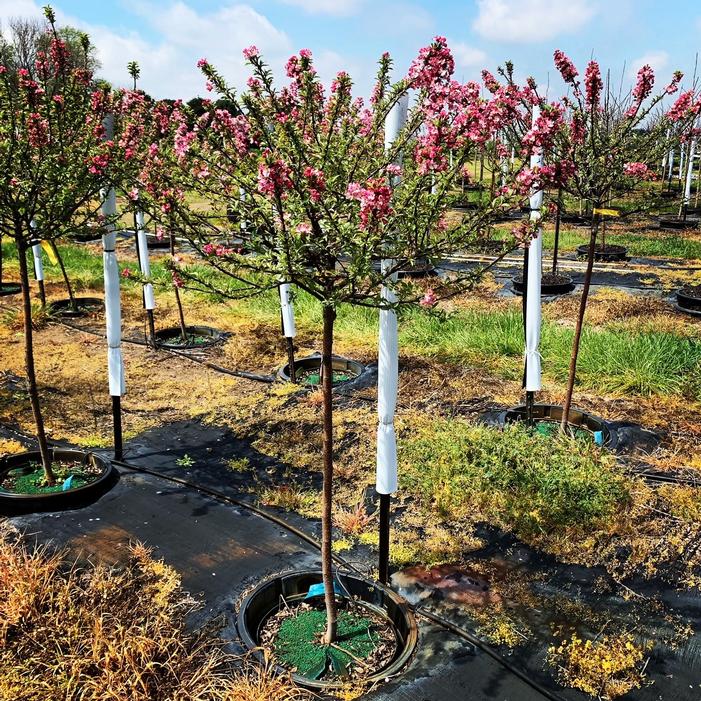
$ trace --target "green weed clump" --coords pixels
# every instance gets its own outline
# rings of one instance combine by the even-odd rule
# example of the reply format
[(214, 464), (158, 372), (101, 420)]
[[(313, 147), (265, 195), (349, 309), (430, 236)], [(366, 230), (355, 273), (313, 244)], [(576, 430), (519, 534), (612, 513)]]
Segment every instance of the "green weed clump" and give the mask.
[(469, 517), (495, 524), (524, 538), (537, 534), (569, 529), (584, 529), (602, 524), (617, 514), (622, 507), (630, 502), (630, 484), (616, 466), (614, 458), (588, 440), (564, 436), (548, 437), (518, 425), (510, 426), (503, 431), (481, 426), (472, 426), (458, 420), (435, 421), (401, 444), (401, 476), (404, 488), (426, 507), (444, 518)]

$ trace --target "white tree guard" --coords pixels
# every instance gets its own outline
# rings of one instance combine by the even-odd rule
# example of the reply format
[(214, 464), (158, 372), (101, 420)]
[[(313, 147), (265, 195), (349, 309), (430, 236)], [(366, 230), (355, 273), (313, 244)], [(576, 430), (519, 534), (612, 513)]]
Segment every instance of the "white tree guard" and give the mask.
[[(150, 279), (151, 275), (148, 245), (144, 223), (144, 214), (140, 211), (136, 211), (136, 223), (137, 229), (136, 233), (138, 246), (139, 262), (140, 271), (143, 277)], [(151, 282), (147, 282), (143, 284), (144, 306), (146, 310), (154, 310), (156, 306), (153, 286)]]
[[(108, 223), (106, 227), (107, 231), (102, 235), (105, 302), (106, 334), (108, 349), (108, 370), (109, 392), (112, 397), (125, 395), (125, 375), (121, 347), (121, 309), (119, 271), (115, 248), (116, 244), (116, 231), (113, 223)], [(116, 212), (116, 195), (114, 189), (110, 188), (103, 196), (102, 211), (105, 216), (112, 217)]]
[[(396, 437), (394, 425), (398, 387), (398, 325), (395, 310), (380, 310), (379, 315), (378, 360), (378, 418), (376, 468), (376, 490), (378, 494), (391, 494), (397, 490), (397, 458)], [(408, 104), (408, 95), (403, 95), (387, 116), (385, 123), (385, 149), (388, 150), (396, 139), (407, 120)], [(383, 286), (381, 296), (390, 303), (396, 302), (396, 296), (390, 286)], [(381, 264), (382, 273), (386, 274), (394, 266), (394, 261), (385, 258)], [(396, 175), (392, 180), (392, 184), (396, 185), (398, 181)], [(396, 272), (392, 277), (392, 282), (396, 282)]]
[[(38, 242), (32, 245), (33, 260), (34, 264), (35, 277), (37, 281), (44, 281), (44, 277), (42, 253), (41, 243)], [(37, 228), (36, 223), (32, 220), (30, 224), (31, 229), (34, 234)]]
[(691, 197), (691, 189), (693, 174), (694, 160), (697, 144), (697, 138), (693, 137), (689, 145), (686, 177), (685, 181), (684, 202), (685, 207), (688, 207)]
[[(541, 331), (541, 287), (542, 265), (542, 230), (538, 227), (536, 236), (530, 243), (528, 251), (528, 273), (526, 283), (526, 301), (525, 390), (529, 392), (540, 390), (542, 386), (541, 379), (541, 357), (539, 351), (539, 347)], [(540, 211), (543, 201), (543, 190), (538, 190), (531, 193), (530, 200), (530, 221), (538, 221), (541, 215)], [(541, 167), (543, 162), (542, 153), (531, 156), (530, 164), (531, 168)], [(539, 115), (538, 105), (533, 107), (533, 121), (537, 119)]]
[(669, 153), (668, 170), (667, 177), (670, 181), (672, 179), (674, 166), (675, 150), (676, 149), (672, 148)]
[(296, 326), (295, 322), (294, 311), (290, 294), (290, 283), (280, 283), (279, 288), (282, 316), (283, 333), (286, 338), (294, 338), (296, 335)]

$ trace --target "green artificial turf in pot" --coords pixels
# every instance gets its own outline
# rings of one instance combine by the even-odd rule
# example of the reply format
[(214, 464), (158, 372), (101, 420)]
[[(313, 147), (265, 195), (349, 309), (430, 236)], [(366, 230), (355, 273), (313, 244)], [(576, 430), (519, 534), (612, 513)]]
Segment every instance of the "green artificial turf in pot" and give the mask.
[(56, 481), (54, 485), (46, 485), (43, 467), (38, 463), (31, 463), (32, 471), (27, 473), (23, 468), (18, 468), (9, 472), (0, 485), (0, 489), (13, 494), (48, 494), (62, 491), (64, 483), (72, 474), (73, 478), (71, 489), (79, 488), (93, 481), (97, 478), (97, 473), (90, 473), (85, 471), (85, 466), (79, 463), (59, 463), (52, 465)]
[[(274, 643), (276, 655), (287, 666), (296, 670), (299, 675), (311, 678), (318, 678), (326, 670), (329, 647), (321, 643), (321, 638), (326, 628), (326, 610), (309, 609), (283, 620)], [(378, 633), (374, 630), (372, 620), (350, 611), (341, 610), (338, 614), (337, 639), (334, 647), (330, 648), (345, 666), (353, 662), (353, 658), (364, 659), (370, 656), (377, 647), (380, 641)], [(349, 651), (350, 655), (344, 653), (343, 650)]]

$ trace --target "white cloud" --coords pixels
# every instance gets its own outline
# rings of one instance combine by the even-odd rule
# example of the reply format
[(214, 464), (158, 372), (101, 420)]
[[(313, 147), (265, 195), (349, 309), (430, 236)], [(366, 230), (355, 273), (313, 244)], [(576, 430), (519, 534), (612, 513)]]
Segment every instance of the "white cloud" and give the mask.
[(471, 46), (463, 42), (457, 42), (449, 41), (448, 44), (454, 55), (456, 66), (464, 68), (472, 68), (477, 67), (482, 68), (487, 60), (487, 54), (482, 50)]
[(281, 0), (285, 4), (295, 6), (300, 8), (311, 14), (325, 14), (337, 16), (348, 16), (358, 13), (365, 0)]
[(666, 51), (660, 50), (658, 51), (651, 51), (636, 59), (632, 63), (628, 75), (631, 79), (635, 78), (639, 69), (646, 64), (651, 66), (658, 77), (666, 69), (669, 64), (669, 56)]
[(586, 24), (595, 14), (595, 10), (589, 0), (477, 0), (479, 13), (473, 24), (473, 29), (483, 37), (496, 41), (519, 43), (537, 42), (554, 38), (559, 35), (576, 31)]

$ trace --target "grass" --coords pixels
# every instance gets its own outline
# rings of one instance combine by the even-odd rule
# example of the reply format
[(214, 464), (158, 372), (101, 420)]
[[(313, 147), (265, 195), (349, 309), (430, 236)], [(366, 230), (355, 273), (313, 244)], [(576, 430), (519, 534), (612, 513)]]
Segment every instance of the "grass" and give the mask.
[(505, 525), (518, 535), (526, 538), (535, 533), (596, 526), (613, 517), (630, 499), (629, 485), (618, 469), (613, 458), (587, 441), (564, 437), (547, 437), (516, 424), (502, 431), (454, 420), (435, 421), (402, 442), (400, 473), (403, 487), (426, 507), (444, 519), (458, 518), (467, 514), (480, 514), (485, 522)]
[(294, 686), (287, 677), (275, 675), (269, 665), (260, 668), (225, 653), (224, 643), (207, 630), (189, 631), (185, 622), (197, 603), (181, 589), (178, 573), (161, 561), (152, 559), (148, 550), (139, 544), (132, 547), (128, 561), (116, 568), (94, 563), (82, 567), (66, 559), (66, 554), (28, 545), (6, 529), (0, 537), (0, 701), (45, 701), (59, 698), (65, 701), (103, 701), (107, 699), (128, 699), (132, 701), (195, 699), (202, 701), (300, 701), (311, 697)]

